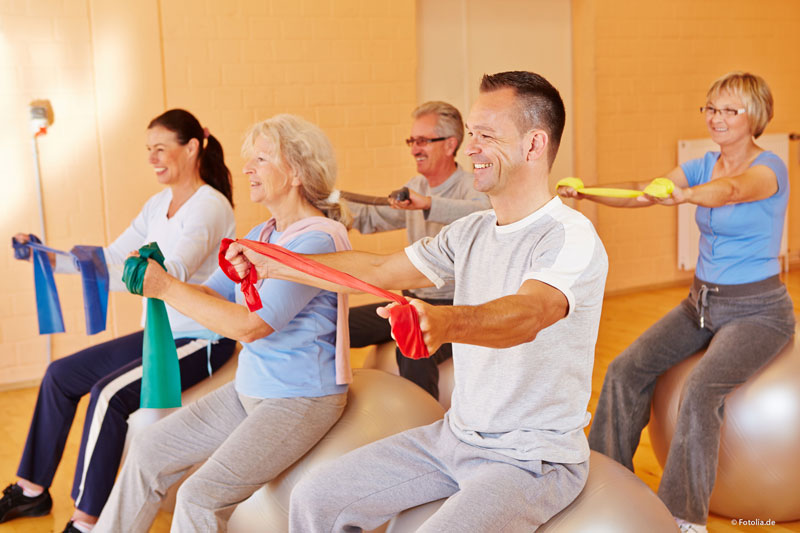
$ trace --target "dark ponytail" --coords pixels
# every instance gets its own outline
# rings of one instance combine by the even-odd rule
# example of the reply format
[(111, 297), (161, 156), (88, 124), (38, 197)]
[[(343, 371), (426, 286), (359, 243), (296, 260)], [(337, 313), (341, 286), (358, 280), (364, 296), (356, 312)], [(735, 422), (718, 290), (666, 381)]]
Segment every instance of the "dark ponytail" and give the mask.
[(175, 133), (178, 141), (182, 145), (186, 145), (192, 138), (197, 139), (199, 144), (198, 157), (199, 172), (201, 179), (224, 195), (233, 207), (231, 174), (224, 161), (224, 155), (222, 147), (218, 140), (213, 135), (208, 135), (207, 140), (205, 130), (191, 113), (182, 109), (171, 109), (153, 119), (148, 125), (148, 129), (156, 126), (160, 126)]
[(222, 146), (214, 136), (209, 134), (206, 140), (206, 145), (201, 154), (199, 172), (203, 180), (223, 194), (233, 206), (231, 177), (231, 174), (224, 161), (224, 155)]

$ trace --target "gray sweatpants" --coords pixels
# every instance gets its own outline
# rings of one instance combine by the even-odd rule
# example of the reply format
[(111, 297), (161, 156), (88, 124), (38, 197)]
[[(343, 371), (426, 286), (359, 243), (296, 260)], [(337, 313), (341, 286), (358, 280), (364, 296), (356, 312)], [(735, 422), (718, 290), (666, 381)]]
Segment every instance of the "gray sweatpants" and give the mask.
[[(589, 435), (590, 448), (614, 459), (633, 471), (633, 456), (638, 446), (641, 432), (649, 421), (651, 401), (658, 376), (704, 347), (707, 351), (685, 381), (676, 427), (657, 494), (675, 516), (694, 523), (704, 524), (707, 520), (710, 496), (715, 482), (725, 397), (775, 356), (795, 332), (792, 300), (777, 276), (764, 281), (742, 285), (714, 285), (696, 280), (688, 298), (651, 327), (609, 365)], [(702, 315), (704, 327), (699, 327)]]
[(206, 462), (182, 484), (178, 492), (171, 530), (190, 532), (224, 531), (228, 519), (237, 505), (296, 461), (318, 442), (340, 417), (346, 402), (346, 394), (316, 397), (256, 399), (238, 395), (231, 382), (147, 428), (134, 439), (128, 456), (94, 531), (98, 533), (109, 532), (146, 532), (151, 525), (168, 488), (182, 477), (193, 464)]
[(517, 532), (534, 530), (573, 501), (581, 491), (588, 475), (588, 461), (576, 465), (516, 460), (488, 449), (469, 445), (457, 439), (444, 419), (430, 425), (406, 431), (357, 449), (323, 467), (299, 483), (292, 492), (290, 508), (290, 531), (300, 533), (356, 531), (375, 528), (403, 510), (443, 498), (449, 499), (418, 531), (441, 533), (475, 531)]

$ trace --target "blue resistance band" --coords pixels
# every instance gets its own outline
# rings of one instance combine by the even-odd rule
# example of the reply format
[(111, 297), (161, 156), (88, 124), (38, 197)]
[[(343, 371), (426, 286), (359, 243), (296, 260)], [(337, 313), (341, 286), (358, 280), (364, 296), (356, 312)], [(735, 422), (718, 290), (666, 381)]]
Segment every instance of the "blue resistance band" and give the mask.
[(102, 248), (94, 246), (75, 246), (69, 253), (43, 245), (40, 239), (34, 235), (29, 235), (30, 241), (26, 243), (21, 243), (12, 238), (15, 258), (23, 260), (33, 257), (35, 290), (40, 334), (60, 333), (65, 331), (63, 316), (54, 276), (48, 253), (60, 254), (71, 258), (81, 273), (83, 290), (87, 334), (91, 335), (105, 330), (106, 324), (109, 284), (109, 275)]
[(77, 262), (81, 273), (87, 334), (92, 335), (105, 330), (106, 326), (109, 286), (109, 275), (102, 247), (79, 245), (73, 247), (71, 251)]

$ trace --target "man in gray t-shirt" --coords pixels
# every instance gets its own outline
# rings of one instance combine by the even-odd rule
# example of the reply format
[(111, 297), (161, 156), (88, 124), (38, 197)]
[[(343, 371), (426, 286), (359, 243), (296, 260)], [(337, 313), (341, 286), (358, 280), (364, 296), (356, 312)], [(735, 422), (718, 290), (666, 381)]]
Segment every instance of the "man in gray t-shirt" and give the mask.
[[(437, 236), (426, 238), (393, 255), (379, 256), (362, 252), (346, 252), (312, 257), (327, 265), (385, 288), (409, 288), (455, 282), (454, 306), (431, 306), (415, 299), (410, 303), (418, 312), (422, 335), (429, 352), (446, 342), (453, 343), (455, 382), (452, 405), (443, 420), (369, 444), (321, 467), (294, 488), (290, 508), (290, 530), (306, 532), (374, 529), (402, 510), (447, 497), (447, 501), (424, 523), (424, 531), (532, 531), (563, 509), (580, 493), (588, 475), (589, 450), (583, 428), (587, 425), (592, 365), (608, 262), (604, 248), (589, 220), (566, 206), (548, 190), (548, 177), (565, 123), (564, 105), (557, 90), (540, 76), (527, 72), (507, 72), (484, 77), (468, 121), (466, 150), (473, 163), (475, 189), (488, 193), (494, 210), (471, 214), (447, 226)], [(306, 276), (249, 251), (243, 253), (238, 245), (229, 252), (242, 276), (254, 265), (260, 275), (286, 279), (335, 290), (341, 287)]]
[[(472, 185), (472, 175), (461, 168), (454, 159), (463, 139), (464, 129), (461, 115), (455, 107), (445, 102), (433, 101), (421, 104), (412, 113), (411, 135), (406, 141), (416, 162), (418, 174), (404, 185), (409, 189), (409, 200), (400, 202), (390, 198), (391, 206), (366, 205), (349, 202), (348, 206), (354, 215), (353, 228), (364, 234), (406, 228), (409, 243), (414, 243), (423, 238), (435, 236), (445, 225), (473, 212), (490, 208), (489, 198), (483, 193), (475, 190)], [(351, 347), (361, 347), (391, 341), (391, 330), (387, 321), (376, 314), (376, 310), (387, 302), (350, 308), (349, 326)], [(429, 359), (409, 359), (396, 349), (396, 358), (400, 375), (412, 381), (438, 399), (438, 365), (452, 356), (451, 344), (445, 342)], [(420, 299), (432, 305), (453, 305), (453, 283), (449, 282), (440, 287), (424, 287), (404, 292), (408, 296)]]

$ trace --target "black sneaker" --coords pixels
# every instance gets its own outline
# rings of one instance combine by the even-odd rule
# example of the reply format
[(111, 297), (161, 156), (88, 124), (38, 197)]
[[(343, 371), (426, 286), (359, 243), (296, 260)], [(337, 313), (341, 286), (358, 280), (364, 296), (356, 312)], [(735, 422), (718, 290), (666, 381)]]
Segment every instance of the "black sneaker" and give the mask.
[(83, 533), (73, 525), (73, 521), (71, 520), (70, 520), (65, 528), (62, 533)]
[(16, 484), (11, 484), (3, 490), (3, 496), (0, 500), (0, 523), (2, 523), (18, 517), (36, 517), (46, 515), (50, 513), (52, 506), (52, 500), (47, 488), (41, 495), (34, 497), (30, 497), (24, 496), (22, 488)]

